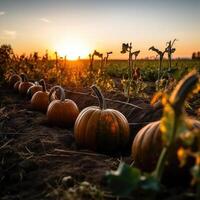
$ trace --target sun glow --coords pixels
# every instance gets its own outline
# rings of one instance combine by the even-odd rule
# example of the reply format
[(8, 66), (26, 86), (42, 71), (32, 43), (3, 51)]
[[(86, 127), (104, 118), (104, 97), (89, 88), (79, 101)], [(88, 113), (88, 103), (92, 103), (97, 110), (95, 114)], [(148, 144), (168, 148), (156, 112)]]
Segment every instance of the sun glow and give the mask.
[(67, 41), (63, 41), (57, 44), (55, 48), (59, 56), (64, 57), (66, 56), (68, 60), (75, 60), (79, 58), (80, 55), (80, 58), (84, 58), (88, 57), (88, 55), (90, 51), (89, 47), (82, 41), (76, 40), (69, 40)]

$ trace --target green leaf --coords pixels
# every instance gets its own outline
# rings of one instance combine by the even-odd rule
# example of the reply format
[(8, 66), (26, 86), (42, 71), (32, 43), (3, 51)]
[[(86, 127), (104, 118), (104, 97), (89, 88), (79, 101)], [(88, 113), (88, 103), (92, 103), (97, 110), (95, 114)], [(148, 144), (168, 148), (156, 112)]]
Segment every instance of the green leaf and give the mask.
[(121, 162), (117, 170), (115, 171), (106, 172), (106, 176), (108, 185), (113, 192), (115, 194), (121, 196), (128, 196), (132, 193), (134, 189), (137, 189), (140, 179), (141, 173), (139, 169), (135, 168), (133, 168)]
[(171, 138), (173, 135), (174, 126), (175, 118), (175, 113), (173, 108), (167, 101), (166, 104), (164, 108), (163, 115), (162, 119), (161, 120), (160, 129), (163, 134), (162, 133), (162, 138), (165, 143), (170, 143), (171, 139)]
[(176, 133), (176, 137), (179, 137), (181, 133), (182, 134), (183, 134), (187, 132), (188, 130), (189, 132), (188, 124), (187, 126), (187, 121), (184, 119), (186, 119), (184, 115), (181, 115), (178, 120)]
[[(188, 128), (187, 121), (185, 121), (186, 117), (185, 118), (184, 114), (180, 115), (177, 119), (177, 116), (175, 116), (175, 111), (173, 107), (167, 102), (164, 108), (163, 117), (162, 116), (160, 128), (162, 132), (163, 133), (162, 138), (165, 143), (171, 143), (174, 139), (175, 138), (179, 137), (180, 134), (184, 134), (185, 133), (189, 130)], [(176, 130), (174, 133), (174, 128), (176, 128)], [(176, 125), (175, 123), (176, 121)], [(174, 135), (175, 134), (177, 135)]]
[(156, 179), (152, 176), (144, 175), (146, 176), (141, 176), (140, 183), (140, 187), (142, 190), (158, 192), (160, 189), (160, 185), (157, 179)]

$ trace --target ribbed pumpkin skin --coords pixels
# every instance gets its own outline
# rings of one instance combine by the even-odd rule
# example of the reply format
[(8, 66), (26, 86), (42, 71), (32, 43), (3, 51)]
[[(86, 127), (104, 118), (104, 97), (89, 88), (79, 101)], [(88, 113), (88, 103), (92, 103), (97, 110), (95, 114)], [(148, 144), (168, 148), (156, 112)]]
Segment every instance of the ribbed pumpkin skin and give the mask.
[(159, 131), (160, 121), (156, 121), (149, 124), (142, 128), (137, 134), (134, 139), (132, 146), (132, 156), (134, 161), (134, 165), (140, 168), (145, 171), (149, 172), (153, 170), (154, 170), (155, 166), (156, 166), (157, 160), (161, 152), (162, 148), (161, 132)]
[(19, 86), (21, 82), (22, 81), (17, 81), (14, 85), (14, 90), (15, 92), (19, 92)]
[(41, 85), (34, 85), (30, 87), (27, 92), (27, 97), (30, 99), (36, 92), (41, 91), (43, 90), (41, 89), (43, 89)]
[(8, 81), (10, 87), (13, 87), (16, 82), (21, 80), (20, 76), (16, 74), (12, 75), (11, 75)]
[(79, 114), (79, 110), (75, 102), (69, 99), (65, 99), (64, 101), (58, 100), (53, 100), (49, 105), (47, 111), (47, 117), (49, 124), (54, 125), (56, 125), (62, 127), (71, 127), (73, 126), (78, 115)]
[(18, 89), (20, 94), (25, 95), (27, 94), (27, 90), (32, 86), (35, 85), (33, 83), (29, 82), (22, 82), (19, 84), (19, 88)]
[(31, 105), (34, 110), (40, 111), (46, 113), (49, 103), (49, 93), (44, 91), (38, 91), (32, 96), (31, 101)]
[[(160, 121), (156, 121), (149, 124), (144, 127), (139, 131), (134, 139), (132, 146), (132, 156), (134, 161), (134, 165), (146, 172), (150, 172), (154, 170), (156, 166), (159, 157), (162, 150), (162, 143), (160, 127)], [(172, 161), (170, 168), (176, 168), (178, 163), (176, 152), (177, 149), (180, 144), (181, 143), (177, 141), (177, 145), (176, 146), (171, 152), (169, 158), (170, 161)], [(190, 123), (192, 127), (196, 128), (200, 128), (200, 122), (196, 120), (188, 118), (188, 122)]]
[(91, 149), (96, 151), (107, 152), (114, 152), (121, 150), (128, 143), (129, 137), (129, 125), (127, 120), (122, 113), (116, 110), (110, 109), (101, 110), (100, 108), (95, 106), (91, 106), (82, 110), (77, 119), (75, 123), (74, 130), (75, 138), (76, 142), (79, 146)]

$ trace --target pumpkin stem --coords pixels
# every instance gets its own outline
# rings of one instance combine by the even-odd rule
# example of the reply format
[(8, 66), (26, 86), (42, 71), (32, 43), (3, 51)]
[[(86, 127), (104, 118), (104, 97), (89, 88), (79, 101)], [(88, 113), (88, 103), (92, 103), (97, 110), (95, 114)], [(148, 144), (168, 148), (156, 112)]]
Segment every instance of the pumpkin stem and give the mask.
[(199, 76), (198, 74), (195, 70), (191, 72), (182, 79), (175, 88), (171, 95), (169, 100), (174, 109), (176, 113), (176, 114), (180, 114), (183, 108), (183, 103), (184, 105), (185, 100), (194, 88), (198, 81), (199, 81)]
[(18, 78), (19, 76), (20, 81), (24, 81), (22, 80), (22, 76), (17, 74), (13, 74), (16, 75)]
[(65, 100), (65, 94), (64, 89), (60, 86), (55, 86), (53, 87), (52, 87), (49, 93), (49, 103), (51, 101), (51, 97), (54, 91), (59, 90), (61, 95), (60, 100), (63, 101)]
[(101, 108), (102, 110), (107, 108), (106, 107), (105, 99), (100, 89), (100, 88), (95, 85), (92, 85), (91, 88), (94, 92), (98, 98), (100, 108)]
[(20, 76), (22, 80), (22, 82), (28, 82), (28, 78), (27, 77), (23, 72), (21, 75), (20, 73)]
[(44, 79), (42, 79), (39, 81), (39, 85), (40, 83), (43, 89), (43, 92), (46, 92), (47, 91), (46, 86), (46, 81), (45, 83)]

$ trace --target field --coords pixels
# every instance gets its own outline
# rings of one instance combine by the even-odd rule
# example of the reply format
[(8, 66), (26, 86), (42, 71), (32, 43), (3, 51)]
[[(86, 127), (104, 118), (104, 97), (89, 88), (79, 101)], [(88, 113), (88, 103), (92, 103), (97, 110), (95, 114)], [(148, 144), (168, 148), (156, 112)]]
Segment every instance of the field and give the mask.
[[(192, 131), (185, 125), (187, 120), (182, 108), (186, 103), (186, 114), (196, 120), (200, 120), (200, 113), (199, 109), (200, 101), (199, 91), (191, 94), (191, 89), (198, 80), (200, 75), (190, 75), (193, 82), (185, 86), (190, 92), (177, 93), (177, 101), (168, 99), (177, 84), (183, 77), (196, 68), (196, 73), (200, 72), (200, 60), (180, 59), (172, 60), (172, 70), (168, 70), (169, 64), (168, 60), (163, 60), (162, 76), (158, 78), (158, 72), (159, 60), (136, 60), (133, 64), (133, 69), (139, 68), (139, 73), (135, 75), (130, 73), (127, 60), (109, 60), (102, 67), (101, 60), (95, 60), (92, 66), (90, 60), (69, 61), (61, 59), (52, 60), (47, 58), (31, 57), (24, 56), (12, 58), (4, 64), (0, 88), (0, 194), (2, 200), (29, 199), (107, 199), (198, 199), (200, 195), (200, 185), (199, 178), (200, 171), (199, 150), (199, 122), (195, 122)], [(9, 79), (13, 74), (22, 74), (26, 75), (31, 83), (44, 78), (48, 92), (54, 85), (61, 85), (64, 89), (65, 96), (76, 103), (80, 111), (89, 106), (98, 106), (98, 97), (101, 103), (101, 97), (90, 88), (93, 84), (97, 85), (101, 90), (108, 108), (116, 109), (126, 117), (131, 132), (125, 146), (109, 150), (119, 139), (109, 141), (106, 147), (106, 138), (99, 146), (105, 146), (99, 150), (92, 147), (97, 143), (88, 137), (91, 144), (83, 146), (76, 140), (74, 126), (66, 127), (64, 123), (60, 126), (49, 122), (46, 112), (41, 112), (33, 108), (30, 98), (26, 94), (22, 94), (10, 84)], [(166, 167), (166, 171), (160, 173), (161, 163), (157, 175), (151, 174), (149, 170), (144, 169), (148, 174), (142, 173), (143, 169), (137, 166), (134, 162), (131, 151), (133, 140), (140, 129), (150, 123), (161, 119), (163, 120), (163, 133), (174, 136), (173, 141), (169, 140), (164, 149), (176, 144), (175, 138), (182, 134), (185, 141), (191, 141), (185, 146), (176, 148), (174, 155), (179, 152), (179, 159), (173, 157), (172, 163)], [(160, 151), (161, 139), (159, 144), (152, 142), (151, 147), (155, 154)], [(147, 151), (148, 162), (145, 166), (151, 168), (154, 157)], [(107, 133), (107, 125), (103, 126), (103, 132)], [(120, 172), (118, 168), (120, 164), (125, 163)], [(179, 100), (184, 99), (189, 96), (185, 104)], [(191, 168), (196, 172), (191, 175), (189, 172)], [(116, 127), (123, 129), (125, 125), (117, 125)], [(97, 127), (90, 125), (91, 132)], [(181, 113), (175, 111), (180, 106)], [(109, 128), (112, 124), (114, 118), (108, 124)], [(126, 134), (118, 130), (117, 134)], [(109, 172), (118, 169), (117, 173)], [(55, 97), (61, 98), (62, 93)], [(59, 115), (55, 116), (62, 121)], [(193, 161), (191, 165), (189, 156)], [(155, 94), (154, 102), (151, 101)], [(184, 135), (186, 130), (189, 135)], [(177, 167), (182, 163), (182, 168)], [(106, 172), (111, 174), (105, 176)], [(172, 154), (168, 153), (171, 159)], [(187, 159), (189, 164), (185, 164)]]

